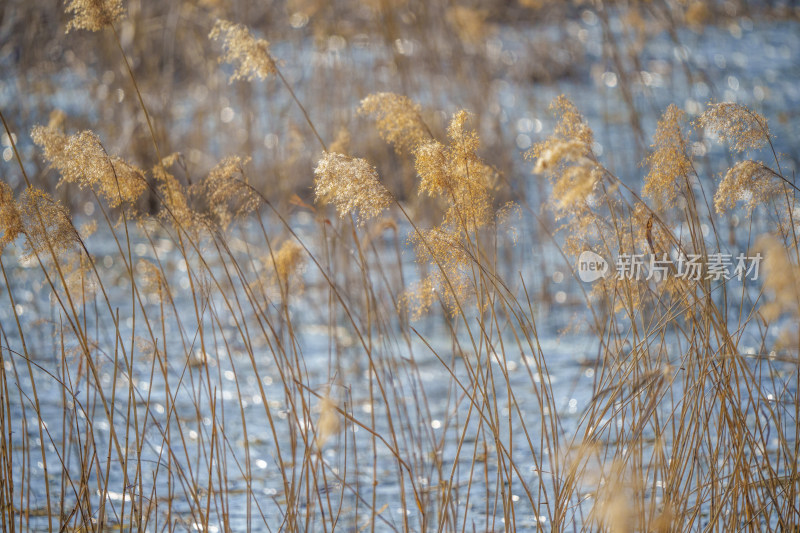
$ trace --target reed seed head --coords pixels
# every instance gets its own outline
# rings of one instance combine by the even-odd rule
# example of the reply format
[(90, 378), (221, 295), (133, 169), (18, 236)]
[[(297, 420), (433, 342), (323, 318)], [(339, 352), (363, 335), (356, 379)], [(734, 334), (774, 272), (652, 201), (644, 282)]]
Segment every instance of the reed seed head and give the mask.
[(337, 409), (337, 405), (334, 399), (329, 394), (319, 402), (319, 409), (320, 413), (316, 428), (316, 443), (318, 448), (322, 448), (329, 439), (340, 431), (341, 425), (340, 418)]
[(428, 129), (421, 117), (421, 106), (405, 96), (387, 92), (373, 93), (362, 100), (359, 109), (360, 114), (372, 116), (376, 120), (376, 124), (382, 138), (393, 145), (397, 153), (407, 153), (412, 152), (421, 144), (431, 139)]
[(98, 288), (98, 284), (95, 277), (88, 257), (82, 253), (77, 254), (70, 254), (71, 256), (63, 269), (66, 272), (65, 277), (65, 287), (74, 305), (81, 305), (91, 301), (94, 297)]
[(342, 154), (331, 152), (325, 152), (315, 168), (315, 193), (318, 201), (329, 202), (335, 205), (340, 216), (354, 215), (362, 223), (366, 220), (377, 216), (392, 204), (393, 199), (391, 195), (381, 182), (375, 168), (364, 159), (348, 157)]
[(661, 207), (666, 208), (674, 206), (677, 198), (689, 175), (692, 171), (692, 164), (688, 157), (688, 142), (682, 131), (682, 124), (685, 119), (685, 113), (672, 103), (664, 113), (658, 123), (652, 146), (653, 152), (644, 160), (650, 169), (645, 179), (645, 183), (642, 191), (644, 195), (657, 201)]
[(10, 185), (3, 181), (0, 181), (0, 229), (3, 233), (0, 237), (0, 254), (6, 245), (11, 244), (24, 230), (23, 220)]
[(161, 269), (154, 263), (146, 259), (140, 259), (136, 264), (136, 272), (138, 275), (142, 290), (147, 294), (156, 296), (162, 302), (168, 287), (167, 281)]
[(746, 160), (738, 163), (727, 172), (720, 183), (714, 197), (714, 204), (717, 212), (721, 214), (735, 207), (737, 202), (743, 201), (748, 215), (758, 206), (767, 203), (781, 191), (781, 187), (774, 172), (762, 163), (751, 160)]
[(728, 142), (733, 149), (739, 152), (763, 147), (768, 143), (770, 136), (767, 119), (762, 115), (751, 110), (744, 105), (733, 103), (710, 103), (705, 111), (697, 120), (697, 124), (717, 135), (721, 142)]
[(107, 201), (111, 207), (135, 203), (146, 190), (147, 186), (143, 171), (115, 156), (108, 155), (97, 135), (90, 131), (85, 131), (69, 136), (63, 134), (51, 127), (35, 126), (31, 133), (33, 141), (43, 150), (45, 158), (51, 166), (61, 173), (60, 183), (76, 183), (82, 188), (90, 188)]
[(281, 246), (275, 254), (274, 263), (275, 261), (275, 271), (278, 278), (285, 285), (292, 275), (300, 272), (305, 262), (304, 250), (301, 245), (292, 240), (287, 240)]
[(270, 53), (268, 41), (254, 37), (246, 26), (219, 19), (215, 24), (208, 37), (214, 40), (222, 40), (223, 46), (223, 55), (219, 62), (225, 62), (237, 66), (229, 81), (240, 79), (252, 80), (257, 77), (262, 80), (277, 72), (277, 67)]
[(337, 132), (334, 141), (330, 144), (329, 149), (330, 152), (340, 153), (344, 155), (349, 155), (351, 142), (351, 136), (347, 128), (341, 127)]
[(47, 128), (53, 130), (57, 132), (64, 132), (64, 127), (67, 117), (64, 111), (57, 109), (53, 109), (50, 113)]
[(578, 110), (570, 100), (561, 94), (550, 106), (558, 120), (553, 135), (546, 140), (533, 146), (526, 154), (526, 158), (535, 160), (534, 173), (546, 175), (553, 185), (551, 204), (555, 211), (556, 219), (585, 210), (586, 203), (602, 176), (602, 169), (594, 160), (592, 152), (593, 133)]
[(414, 231), (408, 241), (414, 247), (418, 263), (426, 265), (431, 271), (422, 281), (413, 285), (403, 296), (402, 303), (412, 314), (414, 319), (420, 318), (439, 297), (447, 307), (451, 315), (457, 315), (459, 308), (458, 303), (474, 295), (474, 286), (470, 279), (472, 258), (460, 236), (452, 231), (442, 228)]
[(800, 267), (792, 262), (789, 257), (790, 251), (777, 237), (770, 235), (759, 237), (754, 248), (763, 254), (764, 287), (769, 299), (760, 311), (767, 321), (777, 320), (782, 314), (788, 314), (796, 320), (800, 315)]
[(253, 189), (249, 186), (244, 169), (250, 158), (243, 158), (236, 156), (231, 156), (224, 159), (213, 168), (204, 180), (192, 188), (203, 195), (218, 221), (223, 228), (228, 226), (233, 219), (239, 219), (255, 211), (260, 204), (260, 199)]
[(554, 183), (552, 193), (558, 218), (569, 212), (583, 209), (601, 177), (602, 173), (598, 166), (585, 160), (578, 164), (565, 168)]
[(435, 282), (430, 276), (427, 276), (419, 281), (414, 283), (399, 296), (398, 308), (402, 311), (410, 313), (412, 320), (420, 320), (430, 309), (435, 302), (437, 297)]
[(121, 0), (69, 0), (66, 6), (65, 10), (68, 14), (72, 14), (72, 18), (67, 25), (67, 33), (73, 29), (84, 29), (90, 31), (98, 31), (117, 22), (124, 16), (125, 12)]
[(584, 143), (578, 140), (567, 140), (553, 139), (552, 142), (545, 143), (536, 158), (536, 162), (534, 168), (534, 173), (541, 174), (557, 169), (562, 162), (580, 163), (586, 156), (586, 147)]
[(67, 209), (43, 190), (33, 187), (29, 187), (21, 194), (17, 205), (20, 218), (23, 224), (24, 233), (27, 238), (24, 246), (23, 257), (43, 256), (43, 258), (57, 259), (60, 255), (72, 249), (78, 241), (78, 235), (72, 223)]
[(555, 136), (565, 140), (576, 140), (581, 142), (585, 145), (590, 148), (593, 142), (594, 137), (591, 129), (586, 122), (584, 118), (570, 99), (564, 95), (560, 95), (550, 105), (551, 110), (559, 119), (554, 132)]
[(476, 9), (465, 6), (454, 6), (447, 9), (445, 17), (447, 21), (455, 30), (459, 38), (464, 44), (475, 45), (479, 45), (485, 40), (491, 29), (490, 25), (486, 21), (490, 11), (483, 9)]
[(157, 188), (161, 196), (162, 204), (162, 210), (161, 215), (164, 219), (172, 221), (185, 230), (196, 228), (197, 217), (191, 207), (184, 187), (167, 169), (171, 167), (178, 161), (180, 154), (174, 153), (163, 158), (159, 164), (152, 168), (152, 173), (155, 179)]
[(452, 119), (448, 128), (449, 145), (445, 146), (434, 140), (420, 145), (415, 152), (415, 168), (420, 178), (419, 191), (435, 197), (439, 197), (449, 204), (445, 215), (443, 226), (461, 230), (475, 229), (484, 226), (492, 219), (492, 200), (490, 192), (497, 177), (496, 172), (479, 158), (477, 154), (479, 139), (477, 132), (465, 126), (470, 116), (466, 111), (459, 111)]
[(523, 220), (523, 215), (522, 210), (518, 204), (514, 202), (508, 202), (497, 211), (495, 216), (496, 220), (496, 226), (499, 228), (505, 228), (513, 244), (517, 244), (520, 231), (517, 224)]

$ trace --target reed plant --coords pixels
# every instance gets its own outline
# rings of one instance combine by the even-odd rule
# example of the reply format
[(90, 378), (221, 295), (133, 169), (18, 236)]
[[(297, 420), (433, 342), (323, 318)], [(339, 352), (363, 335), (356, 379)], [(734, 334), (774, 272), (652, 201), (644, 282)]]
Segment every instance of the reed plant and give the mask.
[[(314, 155), (305, 172), (314, 193), (303, 197), (252, 170), (258, 153), (231, 154), (200, 174), (170, 144), (135, 71), (137, 62), (118, 29), (126, 14), (120, 0), (70, 0), (66, 30), (113, 43), (148, 140), (147, 157), (137, 164), (109, 151), (104, 132), (72, 131), (58, 112), (47, 125), (33, 125), (29, 134), (48, 170), (34, 172), (17, 145), (22, 133), (0, 112), (22, 187), (0, 181), (0, 296), (8, 302), (0, 327), (0, 522), (4, 531), (563, 531), (793, 531), (800, 526), (799, 428), (800, 272), (796, 185), (790, 157), (780, 154), (766, 116), (740, 103), (711, 101), (693, 121), (677, 104), (665, 108), (649, 132), (640, 116), (619, 55), (626, 47), (606, 48), (619, 71), (633, 136), (642, 138), (640, 178), (634, 183), (619, 176), (598, 148), (598, 136), (578, 105), (563, 94), (552, 101), (553, 130), (526, 153), (531, 176), (513, 177), (488, 158), (480, 113), (429, 109), (403, 93), (366, 94), (353, 111), (361, 125), (333, 134), (323, 110), (303, 100), (314, 88), (297, 87), (273, 45), (245, 25), (222, 19), (210, 21), (206, 51), (218, 54), (233, 83), (276, 83), (292, 104), (303, 152)], [(488, 13), (465, 8), (448, 10), (447, 24), (466, 50), (485, 36)], [(722, 143), (726, 168), (715, 176), (694, 141), (709, 138)], [(580, 280), (580, 257), (588, 251), (607, 262), (609, 272), (590, 283)], [(658, 276), (651, 261), (639, 277), (621, 260), (648, 257), (665, 263)], [(704, 25), (710, 14), (691, 2), (680, 25)], [(685, 275), (689, 257), (706, 266), (728, 260), (729, 269)], [(546, 287), (556, 276), (539, 266), (558, 265), (562, 292)], [(70, 205), (55, 196), (66, 188), (82, 198)], [(659, 20), (666, 2), (640, 8)], [(375, 8), (392, 24), (392, 1)], [(44, 187), (46, 172), (57, 176), (57, 189)], [(398, 57), (398, 71), (411, 78), (413, 70)], [(611, 28), (601, 4), (601, 26)], [(391, 164), (369, 157), (382, 152)]]

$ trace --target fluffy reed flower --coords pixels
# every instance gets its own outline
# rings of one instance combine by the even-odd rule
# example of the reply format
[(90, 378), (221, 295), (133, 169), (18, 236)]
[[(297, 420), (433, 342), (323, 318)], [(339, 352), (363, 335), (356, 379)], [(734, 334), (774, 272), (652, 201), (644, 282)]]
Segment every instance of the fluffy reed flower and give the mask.
[(461, 230), (480, 228), (490, 221), (492, 212), (490, 191), (497, 176), (493, 169), (481, 161), (476, 152), (479, 145), (478, 133), (465, 127), (470, 115), (465, 111), (459, 111), (452, 119), (448, 128), (448, 136), (451, 142), (446, 147), (437, 141), (429, 141), (419, 146), (415, 151), (415, 167), (420, 179), (419, 192), (443, 198), (449, 205), (442, 225)]
[(762, 163), (751, 160), (746, 160), (738, 163), (727, 172), (720, 183), (714, 197), (714, 205), (719, 214), (733, 208), (740, 201), (744, 201), (747, 213), (750, 214), (757, 206), (765, 203), (780, 193), (781, 189), (774, 172)]
[(545, 174), (553, 184), (551, 205), (555, 208), (558, 218), (584, 210), (586, 202), (602, 176), (602, 170), (592, 157), (593, 134), (582, 116), (572, 102), (562, 95), (549, 106), (558, 119), (553, 135), (546, 140), (533, 146), (526, 154), (526, 158), (535, 160), (534, 173)]
[(602, 253), (594, 249), (598, 240), (602, 242), (603, 238), (610, 234), (607, 230), (603, 216), (588, 209), (584, 209), (578, 214), (575, 219), (571, 219), (558, 228), (565, 230), (565, 235), (564, 250), (567, 255), (576, 258), (585, 250), (590, 249), (602, 254)]
[(349, 131), (345, 127), (341, 127), (337, 132), (334, 141), (330, 144), (329, 149), (330, 152), (340, 153), (348, 156), (350, 150), (351, 138)]
[(23, 256), (27, 258), (40, 254), (46, 258), (53, 258), (51, 252), (57, 256), (71, 249), (78, 241), (78, 235), (72, 223), (68, 212), (64, 206), (42, 190), (34, 187), (28, 187), (21, 195), (16, 205), (19, 218), (22, 222), (23, 232), (27, 238), (24, 247)]
[(57, 109), (53, 109), (49, 115), (47, 128), (53, 130), (57, 132), (64, 132), (64, 127), (66, 120), (66, 115), (63, 110)]
[(34, 256), (41, 256), (42, 260), (57, 259), (66, 252), (72, 250), (79, 238), (65, 207), (45, 192), (37, 188), (29, 187), (21, 194), (19, 200), (15, 201), (11, 187), (4, 182), (0, 182), (0, 229), (3, 233), (0, 237), (0, 252), (20, 235), (26, 236), (23, 251), (23, 258), (28, 259)]
[(320, 400), (318, 407), (320, 414), (316, 427), (316, 443), (318, 448), (322, 448), (329, 439), (340, 431), (341, 425), (340, 418), (337, 409), (337, 403), (328, 395)]
[(601, 480), (598, 484), (594, 493), (595, 499), (591, 512), (592, 517), (597, 521), (600, 530), (618, 533), (636, 532), (638, 522), (635, 508), (631, 505), (631, 501), (635, 501), (641, 490), (641, 482), (636, 480), (634, 475), (628, 471), (623, 461), (614, 460), (608, 472), (604, 472)]
[[(573, 103), (565, 95), (560, 95), (548, 106), (558, 120), (553, 133), (546, 141), (535, 144), (525, 155), (526, 159), (537, 160), (538, 172), (543, 172), (551, 169), (563, 159), (568, 157), (572, 160), (576, 160), (580, 157), (590, 155), (593, 141), (593, 133)], [(545, 159), (540, 164), (539, 159)]]
[(479, 137), (476, 131), (467, 127), (467, 125), (471, 118), (471, 114), (465, 110), (461, 110), (455, 113), (448, 126), (447, 132), (450, 143), (453, 158), (468, 162), (474, 162), (478, 161), (477, 150), (480, 144)]
[(133, 204), (148, 189), (144, 174), (141, 170), (118, 157), (108, 155), (97, 136), (92, 131), (84, 131), (68, 137), (51, 127), (35, 126), (31, 133), (33, 141), (43, 150), (45, 158), (52, 168), (57, 169), (61, 175), (60, 183), (76, 183), (82, 188), (90, 188), (107, 201), (111, 207), (117, 207), (122, 204)]
[(79, 234), (84, 241), (93, 235), (98, 229), (98, 225), (96, 220), (91, 220), (83, 224), (82, 224), (79, 230)]
[(247, 183), (244, 167), (250, 159), (236, 156), (231, 156), (224, 159), (213, 168), (205, 179), (192, 188), (204, 195), (218, 221), (222, 227), (227, 227), (231, 220), (243, 217), (257, 209), (260, 203), (257, 195)]
[(73, 29), (83, 29), (91, 31), (99, 31), (105, 27), (113, 24), (123, 17), (125, 13), (121, 0), (69, 0), (65, 9), (68, 14), (72, 14), (73, 18), (67, 25), (67, 32)]
[(485, 9), (476, 9), (465, 6), (454, 6), (447, 9), (445, 17), (447, 21), (456, 31), (460, 40), (465, 44), (477, 45), (483, 42), (491, 30), (490, 26), (485, 22), (490, 12)]
[(450, 316), (456, 317), (459, 312), (459, 304), (475, 296), (475, 288), (466, 273), (460, 272), (455, 275), (448, 275), (449, 285), (445, 280), (444, 275), (440, 272), (433, 272), (418, 282), (413, 284), (399, 296), (399, 309), (410, 313), (412, 320), (418, 320), (422, 318), (428, 313), (435, 302), (440, 299)]
[(681, 125), (685, 118), (686, 114), (674, 104), (670, 104), (658, 122), (652, 145), (653, 151), (644, 161), (651, 168), (644, 180), (643, 194), (656, 200), (663, 208), (673, 207), (686, 178), (692, 170), (692, 164), (688, 157), (688, 143), (683, 134)]
[(244, 79), (251, 80), (257, 77), (262, 80), (277, 72), (277, 68), (275, 62), (270, 54), (268, 41), (255, 38), (247, 27), (220, 19), (215, 24), (208, 37), (214, 40), (223, 40), (223, 55), (220, 60), (237, 66), (230, 80), (231, 82), (238, 79)]
[(292, 240), (287, 240), (281, 246), (274, 255), (274, 269), (277, 277), (281, 283), (286, 284), (291, 276), (300, 272), (305, 262), (305, 258), (304, 251), (301, 245)]
[(584, 143), (578, 140), (566, 140), (554, 139), (553, 142), (545, 143), (536, 158), (536, 161), (533, 172), (539, 174), (543, 174), (556, 168), (563, 162), (579, 163), (586, 157), (586, 147)]
[(550, 108), (559, 119), (554, 132), (555, 136), (564, 140), (576, 140), (581, 142), (585, 145), (590, 148), (593, 141), (593, 132), (586, 122), (584, 118), (571, 100), (564, 95), (560, 95), (551, 103)]
[(522, 211), (518, 203), (512, 202), (507, 202), (504, 206), (497, 211), (495, 216), (496, 222), (498, 228), (505, 228), (512, 241), (513, 244), (517, 244), (519, 237), (519, 230), (515, 223), (522, 220)]
[(554, 183), (552, 192), (556, 208), (562, 215), (576, 208), (583, 208), (590, 196), (594, 192), (596, 184), (600, 181), (602, 173), (599, 167), (584, 160), (578, 164), (565, 168)]
[(446, 191), (450, 185), (451, 178), (448, 171), (449, 162), (447, 148), (439, 142), (434, 140), (421, 145), (415, 150), (415, 168), (420, 178), (420, 192), (425, 192), (431, 195)]
[(651, 533), (667, 533), (673, 530), (679, 519), (673, 507), (673, 505), (668, 502), (663, 502), (661, 511), (653, 517), (649, 525)]
[(436, 287), (432, 278), (429, 276), (413, 284), (400, 295), (398, 306), (400, 310), (410, 313), (412, 320), (419, 320), (428, 312), (435, 302), (437, 294)]
[(359, 109), (360, 114), (369, 115), (375, 118), (378, 129), (382, 138), (393, 145), (397, 153), (404, 153), (413, 152), (418, 146), (432, 138), (431, 134), (421, 117), (421, 106), (405, 96), (387, 92), (373, 93), (362, 100)]
[(491, 192), (498, 174), (478, 157), (479, 137), (476, 131), (468, 127), (471, 114), (462, 110), (454, 115), (447, 129), (449, 142), (447, 146), (433, 140), (420, 144), (415, 151), (415, 167), (420, 178), (419, 192), (442, 199), (448, 206), (441, 225), (431, 230), (412, 233), (408, 241), (415, 248), (417, 261), (430, 269), (430, 274), (404, 294), (401, 300), (402, 306), (412, 312), (414, 319), (420, 318), (439, 297), (453, 315), (459, 311), (459, 303), (474, 294), (474, 285), (471, 280), (472, 255), (468, 251), (471, 247), (470, 234), (492, 222), (493, 216)]
[(89, 259), (82, 253), (73, 255), (67, 263), (64, 269), (66, 271), (65, 280), (66, 291), (69, 293), (70, 298), (74, 305), (81, 305), (91, 301), (96, 294), (98, 286), (93, 273)]
[(151, 297), (155, 297), (159, 302), (162, 301), (168, 288), (168, 284), (161, 269), (149, 260), (144, 259), (140, 259), (136, 264), (135, 270), (139, 277), (139, 281), (143, 292)]
[(409, 238), (409, 242), (414, 248), (418, 262), (427, 265), (431, 272), (402, 296), (401, 303), (406, 309), (412, 312), (414, 320), (420, 318), (436, 300), (437, 292), (453, 316), (458, 312), (458, 303), (470, 297), (475, 291), (470, 279), (470, 269), (472, 258), (459, 236), (446, 229), (436, 228), (429, 230), (414, 231)]
[(13, 243), (17, 236), (21, 234), (24, 230), (23, 220), (14, 197), (11, 187), (4, 181), (0, 181), (0, 230), (2, 230), (2, 236), (0, 236), (0, 254), (6, 245)]
[(588, 156), (587, 146), (581, 140), (562, 140), (556, 137), (544, 142), (540, 148), (534, 168), (534, 173), (547, 175), (553, 184), (552, 195), (552, 203), (555, 208), (559, 218), (575, 210), (583, 207), (602, 176), (601, 168)]
[(196, 217), (190, 206), (185, 189), (167, 169), (176, 163), (179, 157), (179, 153), (173, 153), (163, 158), (159, 165), (153, 167), (152, 172), (163, 203), (161, 215), (166, 219), (174, 222), (186, 230), (195, 227)]
[(762, 307), (761, 313), (768, 322), (774, 320), (786, 312), (795, 318), (800, 317), (800, 266), (793, 264), (789, 257), (789, 251), (778, 238), (770, 235), (759, 237), (754, 248), (763, 254), (763, 263), (762, 267), (765, 291), (771, 299)]
[(688, 157), (688, 143), (682, 131), (682, 123), (685, 119), (685, 113), (672, 103), (664, 113), (658, 123), (652, 146), (653, 152), (647, 157), (645, 161), (649, 168), (642, 191), (644, 195), (656, 200), (660, 206), (666, 208), (674, 206), (677, 198), (686, 179), (692, 170), (692, 164)]
[(356, 158), (350, 158), (342, 154), (331, 152), (325, 152), (315, 168), (315, 191), (317, 200), (334, 203), (340, 216), (356, 215), (360, 222), (378, 215), (392, 204), (392, 196), (380, 181), (377, 170), (364, 159)]
[(409, 238), (409, 242), (415, 249), (417, 257), (424, 262), (441, 265), (447, 273), (454, 273), (462, 267), (469, 264), (471, 258), (465, 247), (456, 234), (440, 228), (412, 232)]
[(728, 142), (735, 151), (742, 151), (761, 148), (768, 142), (770, 136), (766, 118), (743, 105), (734, 103), (710, 103), (702, 115), (697, 119), (697, 123), (704, 128), (715, 133), (722, 142)]

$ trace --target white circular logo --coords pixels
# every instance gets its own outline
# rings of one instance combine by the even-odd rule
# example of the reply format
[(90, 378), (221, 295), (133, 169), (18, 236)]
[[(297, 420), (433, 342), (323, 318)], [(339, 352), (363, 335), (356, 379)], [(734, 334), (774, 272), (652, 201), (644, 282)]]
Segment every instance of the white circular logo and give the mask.
[(602, 256), (592, 251), (588, 250), (582, 252), (579, 257), (577, 266), (578, 276), (583, 282), (592, 282), (606, 275), (610, 269), (607, 262)]

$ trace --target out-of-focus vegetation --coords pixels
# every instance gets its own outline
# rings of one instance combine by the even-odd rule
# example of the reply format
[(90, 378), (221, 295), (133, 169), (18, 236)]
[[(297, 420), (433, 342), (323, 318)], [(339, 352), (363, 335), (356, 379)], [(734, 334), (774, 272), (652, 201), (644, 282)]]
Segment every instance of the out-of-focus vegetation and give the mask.
[[(464, 3), (385, 0), (358, 2), (137, 2), (70, 0), (63, 5), (9, 0), (0, 7), (0, 111), (3, 125), (0, 172), (0, 375), (0, 522), (4, 530), (240, 531), (244, 530), (517, 531), (792, 531), (798, 527), (800, 253), (797, 196), (798, 13), (794, 2), (546, 1)], [(609, 262), (610, 274), (582, 283), (579, 259), (587, 251)], [(641, 258), (644, 276), (614, 274), (622, 259)], [(686, 275), (690, 256), (704, 269)]]

